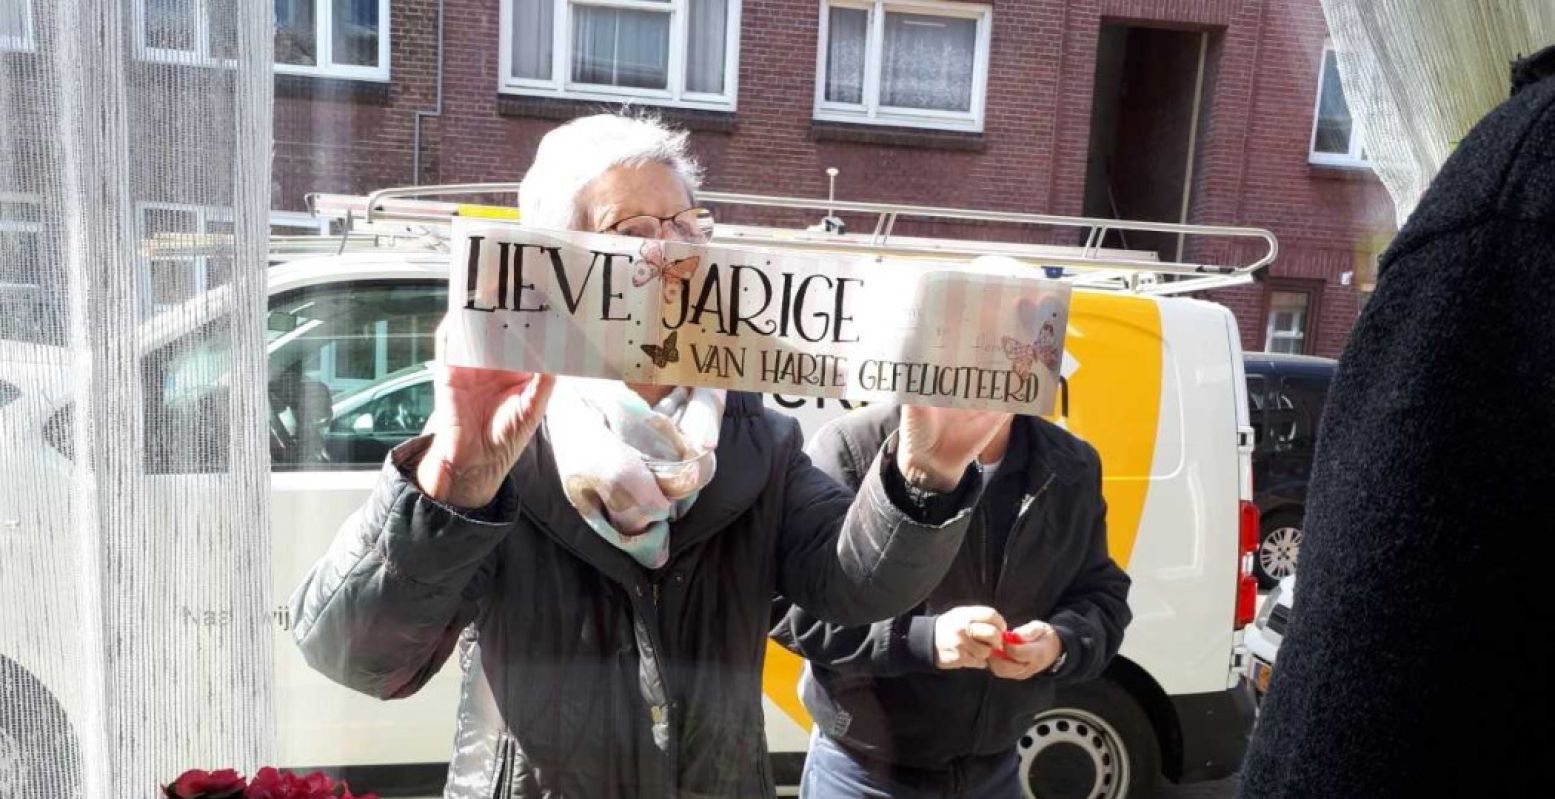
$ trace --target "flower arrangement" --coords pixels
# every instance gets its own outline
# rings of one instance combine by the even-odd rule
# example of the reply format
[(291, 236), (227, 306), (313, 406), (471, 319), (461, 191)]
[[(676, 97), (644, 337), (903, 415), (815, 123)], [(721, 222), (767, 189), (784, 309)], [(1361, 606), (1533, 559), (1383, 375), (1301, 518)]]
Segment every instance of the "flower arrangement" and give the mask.
[(345, 782), (335, 783), (321, 771), (302, 776), (268, 767), (261, 769), (246, 781), (235, 769), (225, 769), (211, 772), (192, 770), (184, 772), (173, 783), (163, 787), (164, 796), (168, 799), (378, 799), (376, 794), (353, 794)]

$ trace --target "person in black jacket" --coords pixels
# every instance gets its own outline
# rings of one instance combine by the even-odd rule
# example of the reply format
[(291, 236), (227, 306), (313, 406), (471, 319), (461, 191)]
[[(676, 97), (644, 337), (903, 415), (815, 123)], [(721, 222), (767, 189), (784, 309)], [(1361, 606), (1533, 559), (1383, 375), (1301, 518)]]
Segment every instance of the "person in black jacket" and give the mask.
[(1316, 453), (1293, 613), (1244, 770), (1242, 795), (1249, 797), (1549, 796), (1549, 762), (1555, 751), (1550, 643), (1555, 624), (1548, 588), (1555, 518), (1555, 289), (1555, 52), (1553, 47), (1516, 67), (1513, 96), (1479, 123), (1457, 148), (1379, 264), (1379, 285), (1351, 336), (1331, 392)]
[[(926, 602), (906, 615), (865, 626), (829, 625), (781, 597), (775, 599), (773, 640), (808, 660), (800, 695), (816, 723), (801, 785), (804, 797), (887, 796), (1020, 797), (1016, 744), (1036, 714), (1051, 705), (1055, 684), (1098, 677), (1117, 651), (1131, 614), (1126, 601), (1130, 580), (1108, 555), (1099, 458), (1093, 448), (1049, 422), (1033, 417), (1014, 417), (980, 456), (986, 486), (970, 528), (945, 577)], [(815, 465), (855, 489), (868, 471), (871, 453), (896, 430), (899, 409), (878, 403), (827, 424), (806, 448)], [(1005, 643), (1005, 632), (1014, 633), (1023, 643)]]

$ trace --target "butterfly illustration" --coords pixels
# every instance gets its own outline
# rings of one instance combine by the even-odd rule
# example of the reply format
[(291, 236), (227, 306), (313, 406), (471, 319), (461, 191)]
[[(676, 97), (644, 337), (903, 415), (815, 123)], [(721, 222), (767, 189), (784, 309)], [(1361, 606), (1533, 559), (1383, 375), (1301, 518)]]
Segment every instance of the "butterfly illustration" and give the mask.
[(645, 241), (640, 250), (640, 258), (632, 280), (633, 287), (641, 288), (656, 279), (661, 279), (664, 300), (670, 301), (677, 300), (681, 284), (695, 274), (700, 262), (699, 255), (680, 259), (672, 260), (665, 254), (662, 241)]
[(1049, 320), (1043, 324), (1036, 340), (1028, 344), (1008, 336), (1001, 337), (1001, 345), (1006, 357), (1011, 360), (1013, 370), (1023, 378), (1028, 375), (1033, 365), (1039, 363), (1050, 371), (1057, 372), (1060, 366), (1060, 356), (1057, 340), (1057, 332), (1053, 321)]
[(1003, 336), (1001, 340), (1002, 348), (1007, 358), (1011, 360), (1013, 370), (1023, 378), (1029, 374), (1033, 365), (1037, 360), (1038, 346), (1035, 342), (1027, 344), (1008, 336)]
[(646, 344), (640, 345), (641, 350), (651, 358), (656, 368), (664, 368), (670, 363), (679, 362), (680, 356), (677, 346), (678, 330), (671, 333), (662, 345)]

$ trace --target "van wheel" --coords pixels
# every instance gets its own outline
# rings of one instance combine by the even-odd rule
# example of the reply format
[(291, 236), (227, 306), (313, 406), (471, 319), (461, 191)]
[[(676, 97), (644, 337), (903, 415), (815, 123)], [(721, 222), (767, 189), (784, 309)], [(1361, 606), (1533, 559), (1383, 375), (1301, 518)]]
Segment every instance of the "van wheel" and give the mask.
[(80, 796), (81, 763), (77, 744), (65, 713), (45, 687), (31, 674), (9, 659), (0, 656), (0, 797), (27, 799), (47, 797), (69, 799)]
[(1260, 588), (1266, 590), (1273, 587), (1284, 577), (1295, 573), (1297, 560), (1303, 538), (1303, 518), (1301, 513), (1287, 510), (1272, 513), (1261, 522), (1260, 543), (1254, 559), (1254, 572)]
[(1059, 688), (1054, 707), (1037, 715), (1032, 726), (1017, 744), (1026, 798), (1035, 799), (1141, 799), (1152, 795), (1161, 771), (1159, 746), (1155, 732), (1145, 713), (1127, 691), (1104, 676), (1092, 682)]

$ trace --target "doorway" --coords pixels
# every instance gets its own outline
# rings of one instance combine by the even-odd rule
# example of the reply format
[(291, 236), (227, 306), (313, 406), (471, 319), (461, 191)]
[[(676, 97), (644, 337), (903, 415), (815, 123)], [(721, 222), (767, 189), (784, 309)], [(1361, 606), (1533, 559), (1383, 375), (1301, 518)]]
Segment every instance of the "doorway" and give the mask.
[[(1187, 222), (1192, 195), (1192, 178), (1204, 103), (1205, 70), (1210, 36), (1209, 31), (1169, 29), (1106, 23), (1099, 33), (1083, 212), (1086, 216), (1162, 222)], [(1161, 260), (1180, 260), (1184, 243), (1180, 235), (1167, 233), (1115, 232), (1108, 236), (1106, 246), (1155, 252)]]

